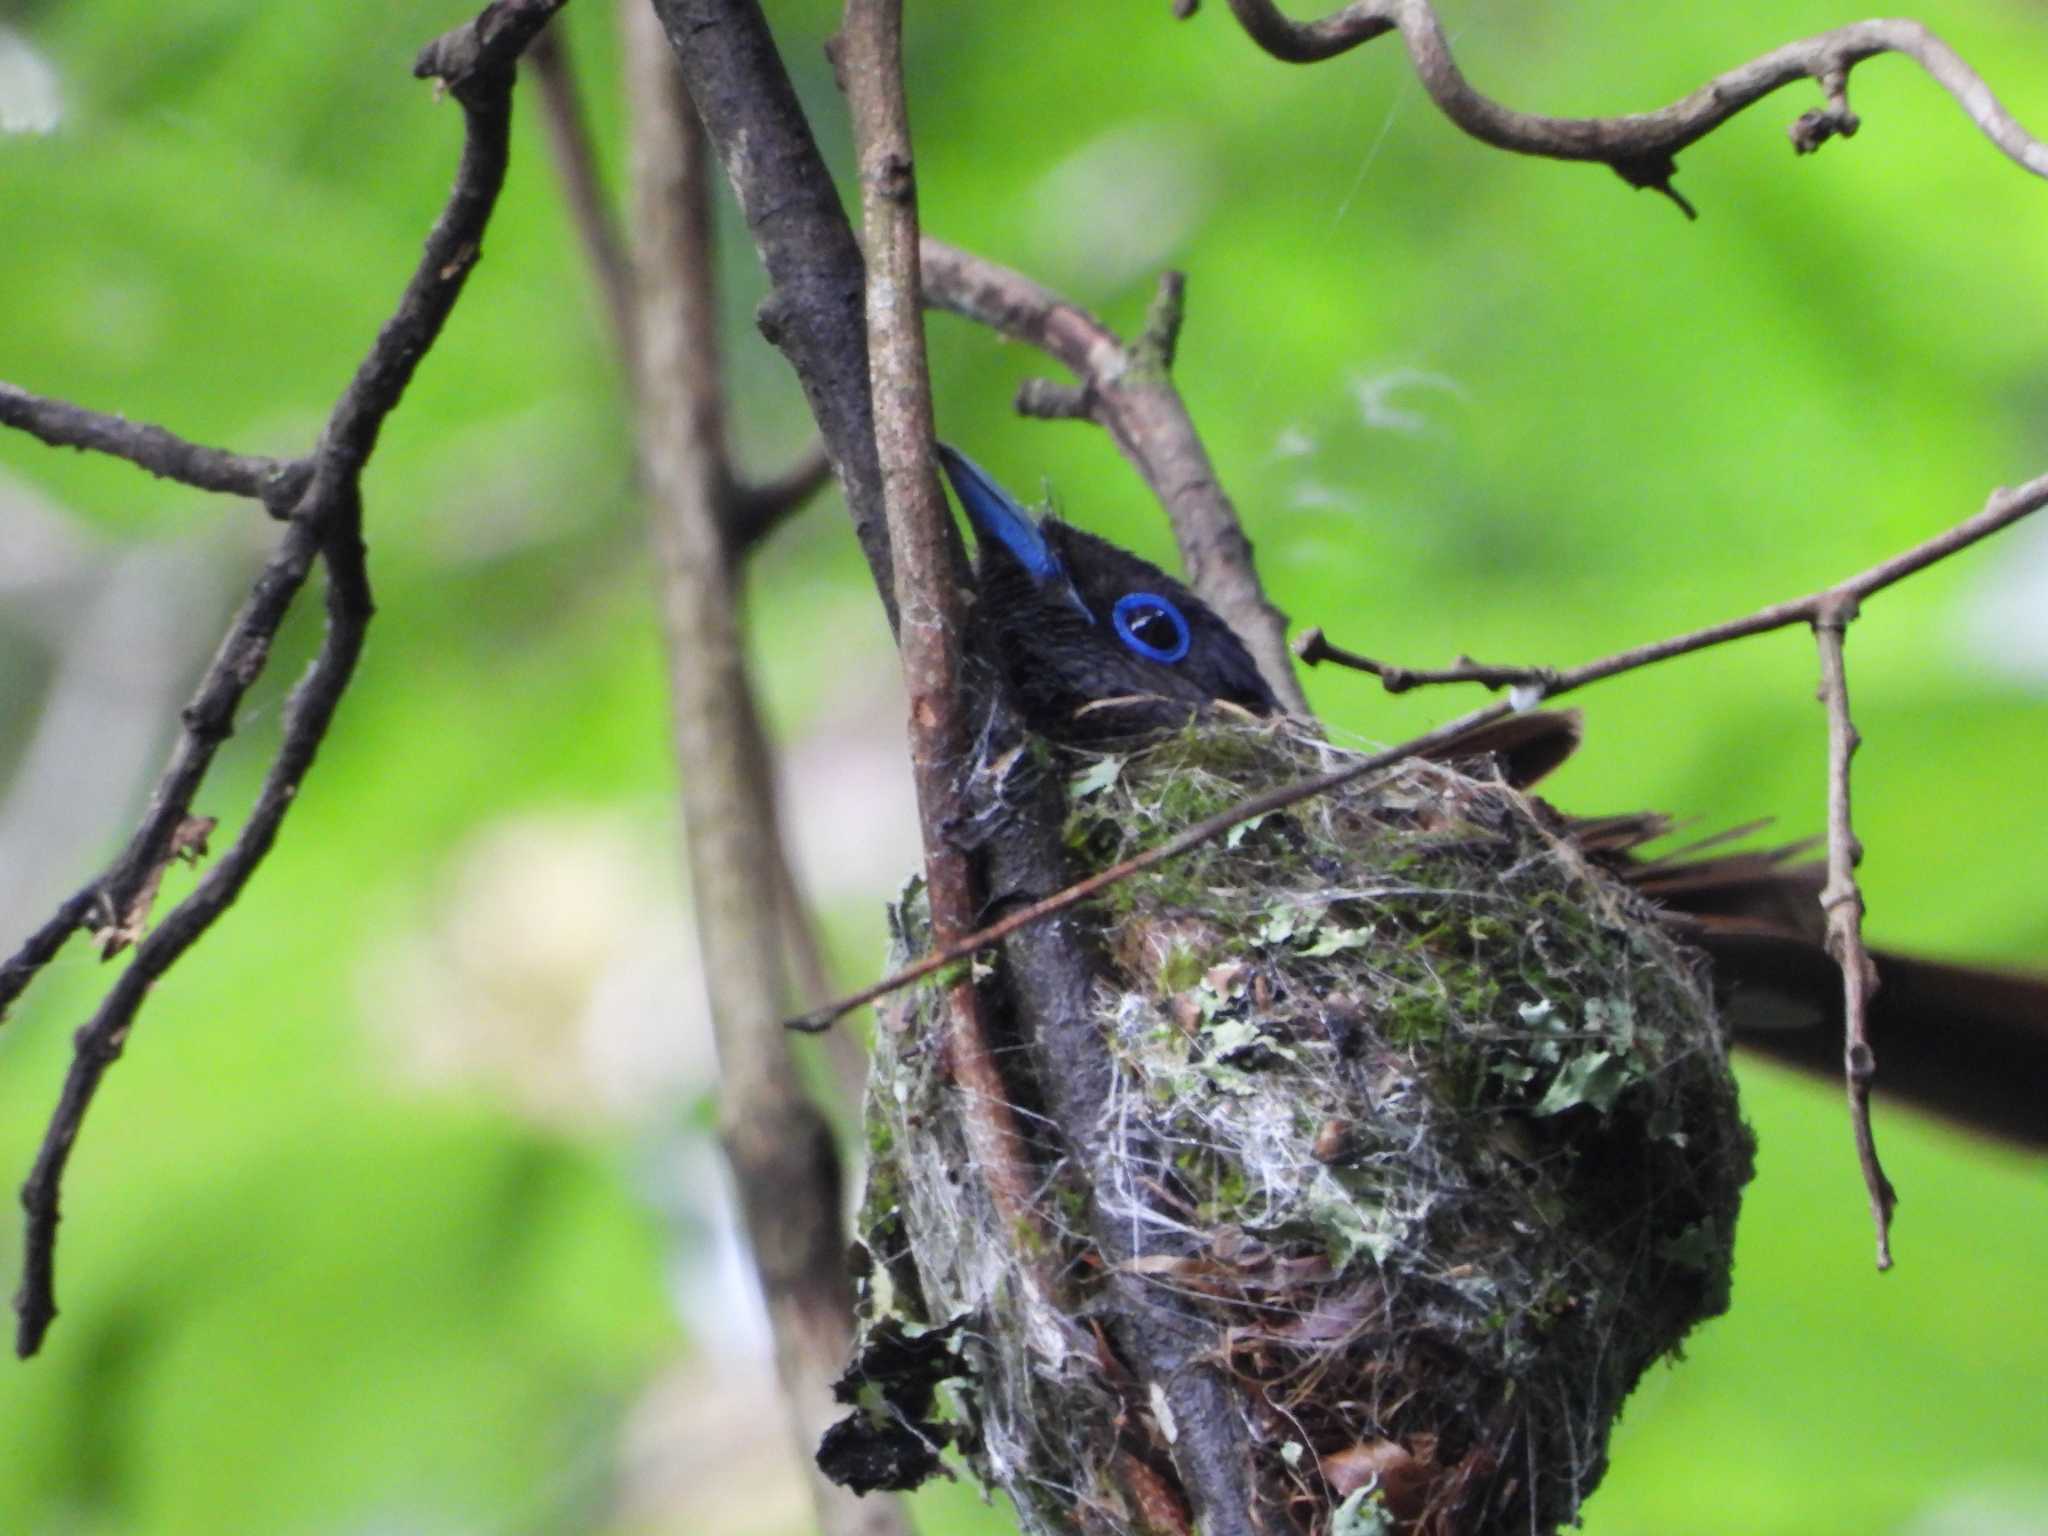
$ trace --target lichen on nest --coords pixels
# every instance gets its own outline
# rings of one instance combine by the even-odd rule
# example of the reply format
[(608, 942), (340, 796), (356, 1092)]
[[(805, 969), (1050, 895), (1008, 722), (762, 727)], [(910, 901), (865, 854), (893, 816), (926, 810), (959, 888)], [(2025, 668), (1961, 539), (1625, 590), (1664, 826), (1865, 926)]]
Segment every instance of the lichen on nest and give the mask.
[[(1752, 1159), (1701, 958), (1673, 940), (1650, 905), (1586, 859), (1554, 812), (1489, 776), (1416, 760), (1260, 819), (1108, 890), (1088, 917), (1103, 956), (1092, 1011), (1111, 1079), (1102, 1127), (1045, 1127), (1042, 1234), (1021, 1235), (996, 1218), (967, 1159), (956, 1099), (936, 1049), (937, 993), (918, 993), (883, 1019), (868, 1100), (872, 1160), (862, 1239), (872, 1258), (869, 1333), (947, 1335), (956, 1424), (892, 1399), (894, 1416), (928, 1441), (954, 1434), (982, 1479), (1009, 1491), (1031, 1532), (1144, 1531), (1130, 1467), (1171, 1473), (1173, 1425), (1117, 1365), (1101, 1231), (1140, 1233), (1139, 1254), (1118, 1259), (1204, 1318), (1247, 1423), (1264, 1526), (1303, 1533), (1547, 1531), (1571, 1520), (1604, 1469), (1608, 1432), (1636, 1378), (1727, 1301), (1734, 1220)], [(1129, 856), (1262, 789), (1336, 765), (1344, 751), (1292, 727), (1206, 723), (1125, 753), (1069, 756), (1067, 845), (1077, 874)], [(1112, 1149), (1086, 1172), (1065, 1150), (1087, 1138)], [(914, 905), (899, 916), (908, 948), (923, 942)], [(1016, 1097), (1031, 1111), (1042, 1098), (1020, 1079)]]

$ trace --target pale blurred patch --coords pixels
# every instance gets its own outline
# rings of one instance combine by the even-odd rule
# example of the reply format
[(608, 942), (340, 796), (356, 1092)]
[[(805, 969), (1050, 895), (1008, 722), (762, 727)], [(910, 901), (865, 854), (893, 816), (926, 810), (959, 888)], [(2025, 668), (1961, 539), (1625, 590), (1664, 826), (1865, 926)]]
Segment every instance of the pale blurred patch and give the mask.
[(1029, 194), (1033, 216), (1023, 268), (1055, 288), (1090, 296), (1118, 290), (1169, 265), (1200, 226), (1220, 191), (1220, 172), (1207, 129), (1193, 120), (1177, 118), (1130, 121), (1096, 137), (1043, 175)]
[(62, 94), (56, 71), (45, 55), (14, 28), (0, 25), (0, 133), (46, 135), (57, 129), (63, 117)]
[(715, 1071), (694, 939), (681, 901), (665, 817), (652, 807), (643, 817), (612, 809), (525, 814), (486, 825), (451, 858), (431, 899), (375, 944), (363, 970), (362, 1009), (401, 1071), (424, 1084), (479, 1086), (544, 1123), (573, 1132), (667, 1113), (713, 1083)]
[(1368, 428), (1415, 436), (1443, 431), (1437, 402), (1431, 396), (1446, 396), (1455, 401), (1465, 398), (1464, 386), (1449, 376), (1411, 367), (1393, 367), (1374, 374), (1355, 376), (1351, 382), (1352, 394), (1363, 422)]
[(1901, 1536), (2048, 1536), (2048, 1480), (2016, 1470), (2010, 1479), (1981, 1479), (1928, 1505), (1900, 1527)]
[(878, 912), (922, 861), (919, 827), (904, 738), (904, 704), (891, 661), (891, 672), (864, 680), (850, 677), (806, 735), (783, 748), (780, 780), (780, 813), (804, 890), (819, 903), (872, 902)]
[(1973, 561), (1975, 575), (1959, 598), (1954, 627), (1959, 644), (1973, 661), (2006, 679), (2031, 687), (2035, 692), (2048, 692), (2048, 526), (2037, 513), (2034, 518), (1997, 536), (1995, 553), (1981, 557), (1974, 551), (1961, 558)]
[(673, 1363), (642, 1397), (629, 1416), (623, 1436), (619, 1496), (608, 1528), (625, 1536), (791, 1536), (814, 1529), (805, 1474), (789, 1435), (771, 1364), (762, 1359), (747, 1367), (716, 1357), (697, 1357)]

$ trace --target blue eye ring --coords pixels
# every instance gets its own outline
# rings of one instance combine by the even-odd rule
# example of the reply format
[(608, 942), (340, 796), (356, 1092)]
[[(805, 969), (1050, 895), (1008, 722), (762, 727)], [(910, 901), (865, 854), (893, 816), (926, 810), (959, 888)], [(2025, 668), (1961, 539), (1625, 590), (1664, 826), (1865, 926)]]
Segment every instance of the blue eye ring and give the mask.
[[(1187, 621), (1174, 603), (1164, 597), (1144, 592), (1133, 592), (1121, 597), (1114, 606), (1112, 614), (1115, 630), (1125, 645), (1136, 654), (1157, 662), (1168, 664), (1177, 663), (1187, 655), (1190, 648), (1191, 634)], [(1151, 621), (1163, 617), (1174, 632), (1171, 643), (1163, 646), (1143, 637), (1137, 632), (1140, 625), (1150, 628), (1157, 627)]]

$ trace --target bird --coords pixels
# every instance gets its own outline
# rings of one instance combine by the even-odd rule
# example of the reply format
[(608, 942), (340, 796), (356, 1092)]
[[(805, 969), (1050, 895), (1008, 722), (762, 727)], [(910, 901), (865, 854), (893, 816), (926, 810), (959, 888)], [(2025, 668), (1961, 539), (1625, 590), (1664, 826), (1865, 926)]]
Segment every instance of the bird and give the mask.
[(1256, 716), (1278, 715), (1282, 708), (1234, 630), (1181, 583), (1144, 559), (1060, 519), (1036, 520), (979, 466), (951, 446), (940, 444), (939, 459), (976, 534), (976, 639), (980, 652), (996, 662), (1028, 727), (1043, 736), (1072, 744), (1102, 743), (1177, 726), (1218, 701)]
[[(938, 460), (976, 537), (974, 644), (1001, 675), (1028, 729), (1058, 744), (1099, 748), (1173, 729), (1210, 712), (1266, 719), (1285, 713), (1238, 635), (1185, 585), (1143, 558), (1056, 517), (1037, 518), (965, 454), (941, 443)], [(1590, 858), (1653, 901), (1671, 928), (1711, 960), (1718, 1002), (1738, 1046), (1810, 1074), (1841, 1077), (1842, 990), (1839, 970), (1825, 948), (1824, 867), (1802, 857), (1811, 843), (1715, 853), (1758, 823), (1662, 856), (1644, 852), (1674, 826), (1661, 812), (1585, 817), (1552, 813)], [(1879, 1065), (1878, 1090), (1964, 1128), (2036, 1151), (2048, 1151), (2048, 976), (1950, 963), (1876, 949), (1879, 986), (1869, 1005), (1868, 1030)], [(1530, 789), (1579, 748), (1583, 726), (1578, 712), (1531, 709), (1468, 733), (1429, 754), (1448, 763), (1486, 762), (1517, 791)]]

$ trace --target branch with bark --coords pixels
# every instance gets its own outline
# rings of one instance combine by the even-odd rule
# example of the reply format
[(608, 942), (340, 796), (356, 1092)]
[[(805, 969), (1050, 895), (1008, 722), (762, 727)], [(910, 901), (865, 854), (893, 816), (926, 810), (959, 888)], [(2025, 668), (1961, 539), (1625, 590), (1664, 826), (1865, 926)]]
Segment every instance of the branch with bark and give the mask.
[[(772, 763), (748, 673), (740, 624), (739, 578), (746, 551), (779, 519), (816, 489), (823, 477), (805, 465), (773, 487), (743, 486), (731, 467), (718, 327), (711, 163), (702, 126), (652, 10), (630, 0), (621, 8), (632, 146), (632, 235), (624, 280), (639, 461), (659, 563), (673, 735), (696, 932), (720, 1068), (720, 1133), (768, 1312), (792, 1437), (821, 1529), (833, 1536), (907, 1536), (907, 1521), (890, 1501), (860, 1502), (816, 1473), (809, 1455), (835, 1412), (831, 1390), (851, 1341), (851, 1286), (844, 1266), (843, 1173), (833, 1130), (772, 1025), (784, 991), (784, 953), (805, 945), (808, 917), (794, 898), (774, 803)], [(600, 202), (576, 197), (576, 185), (597, 180), (594, 166), (564, 176), (571, 206), (585, 222), (599, 217)], [(616, 239), (585, 232), (594, 257)]]
[[(563, 0), (498, 0), (471, 22), (426, 45), (414, 66), (416, 77), (437, 80), (462, 105), (466, 136), (453, 188), (398, 305), (331, 412), (317, 444), (303, 459), (281, 462), (192, 445), (161, 429), (6, 390), (4, 419), (51, 443), (106, 452), (197, 488), (251, 497), (288, 523), (278, 548), (256, 579), (182, 717), (184, 729), (138, 828), (114, 863), (72, 897), (0, 970), (0, 1009), (10, 1003), (79, 928), (90, 928), (109, 956), (133, 942), (137, 953), (77, 1036), (71, 1068), (22, 1196), (27, 1218), (16, 1343), (20, 1356), (34, 1355), (56, 1315), (53, 1268), (63, 1174), (88, 1109), (108, 1068), (121, 1056), (148, 990), (228, 909), (264, 859), (297, 796), (352, 677), (373, 607), (364, 556), (360, 480), (382, 426), (437, 337), (476, 261), (505, 174), (515, 62)], [(191, 808), (220, 745), (234, 730), (236, 707), (269, 660), (273, 641), (316, 563), (326, 572), (325, 631), (318, 655), (287, 705), (283, 735), (247, 820), (226, 853), (145, 937), (151, 901), (167, 863), (203, 849), (204, 827)]]
[(1271, 0), (1228, 0), (1231, 11), (1250, 39), (1277, 60), (1304, 64), (1324, 61), (1390, 33), (1399, 32), (1417, 78), (1441, 112), (1466, 134), (1495, 147), (1539, 157), (1605, 163), (1633, 187), (1658, 190), (1692, 218), (1696, 210), (1671, 186), (1678, 154), (1769, 94), (1805, 78), (1821, 84), (1826, 104), (1802, 114), (1787, 130), (1796, 153), (1809, 153), (1832, 137), (1854, 135), (1860, 122), (1847, 103), (1847, 76), (1858, 63), (1892, 52), (1910, 58), (1947, 91), (1986, 137), (2013, 162), (2035, 175), (2048, 177), (2048, 147), (2024, 130), (1961, 56), (1923, 24), (1911, 20), (1883, 19), (1858, 22), (1782, 46), (1714, 77), (1680, 100), (1656, 111), (1603, 118), (1563, 118), (1524, 113), (1505, 106), (1473, 88), (1458, 67), (1432, 0), (1357, 0), (1315, 21), (1294, 22)]

